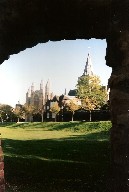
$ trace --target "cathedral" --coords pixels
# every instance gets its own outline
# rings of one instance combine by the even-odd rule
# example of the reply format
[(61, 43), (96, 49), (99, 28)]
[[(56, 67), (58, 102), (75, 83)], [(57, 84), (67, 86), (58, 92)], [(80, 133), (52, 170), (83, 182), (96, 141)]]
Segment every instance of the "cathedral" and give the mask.
[[(50, 109), (50, 108), (54, 102), (58, 102), (60, 106), (60, 103), (64, 103), (65, 104), (71, 101), (71, 100), (75, 103), (79, 105), (81, 105), (81, 99), (80, 101), (77, 97), (77, 91), (76, 89), (72, 90), (71, 89), (66, 97), (66, 89), (64, 94), (59, 97), (60, 96), (56, 96), (54, 97), (53, 93), (50, 92), (50, 83), (49, 79), (45, 85), (44, 85), (42, 80), (41, 82), (38, 90), (36, 90), (35, 91), (34, 86), (33, 82), (31, 86), (28, 90), (26, 94), (26, 101), (25, 105), (29, 107), (29, 106), (33, 106), (36, 114), (36, 113), (41, 115), (42, 117), (42, 122), (44, 118), (48, 120), (50, 120), (52, 119), (52, 115)], [(82, 74), (82, 76), (78, 77), (78, 81), (79, 81), (81, 77), (86, 76), (90, 76), (94, 75), (93, 70), (93, 68), (90, 54), (88, 53), (85, 66), (84, 71)], [(104, 86), (101, 87), (103, 88), (101, 89), (106, 90), (106, 87)], [(27, 121), (28, 116), (28, 114), (26, 119)]]
[[(50, 92), (50, 82), (49, 79), (45, 85), (43, 85), (43, 81), (41, 81), (40, 85), (39, 90), (35, 90), (34, 88), (34, 84), (32, 83), (30, 90), (29, 88), (26, 94), (26, 105), (29, 106), (34, 106), (37, 111), (41, 109), (45, 105), (48, 100), (52, 100), (53, 98), (53, 93)], [(92, 74), (93, 76), (93, 70), (91, 58), (90, 54), (88, 52), (88, 55), (85, 67), (84, 72), (82, 76), (87, 75), (91, 76)]]
[(53, 98), (53, 94), (51, 93), (50, 92), (50, 82), (49, 79), (44, 87), (43, 82), (44, 81), (41, 81), (39, 90), (34, 90), (34, 84), (32, 83), (30, 90), (29, 88), (26, 94), (26, 105), (29, 106), (30, 106), (30, 105), (35, 107), (36, 111), (37, 110), (43, 109), (42, 108), (49, 99)]

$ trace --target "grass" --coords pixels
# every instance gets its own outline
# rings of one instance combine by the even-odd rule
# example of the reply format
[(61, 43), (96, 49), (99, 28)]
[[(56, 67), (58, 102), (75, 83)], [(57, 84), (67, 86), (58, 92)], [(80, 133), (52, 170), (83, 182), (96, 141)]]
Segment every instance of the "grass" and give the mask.
[(92, 123), (80, 122), (68, 122), (62, 123), (51, 122), (45, 123), (17, 123), (1, 124), (0, 130), (2, 137), (2, 143), (5, 159), (5, 170), (6, 188), (6, 192), (11, 192), (15, 191), (20, 192), (102, 192), (106, 191), (106, 187), (108, 175), (110, 156), (109, 134), (109, 130), (111, 126), (111, 122), (96, 122)]

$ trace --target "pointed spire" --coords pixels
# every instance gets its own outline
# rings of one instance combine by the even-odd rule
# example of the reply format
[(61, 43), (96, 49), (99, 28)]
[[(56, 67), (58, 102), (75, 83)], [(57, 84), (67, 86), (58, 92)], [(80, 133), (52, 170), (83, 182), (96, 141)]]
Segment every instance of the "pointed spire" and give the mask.
[(29, 88), (26, 94), (27, 97), (30, 97), (31, 95), (31, 93), (30, 88)]
[(40, 90), (43, 90), (43, 80), (41, 80), (40, 86)]
[(32, 83), (31, 88), (31, 93), (35, 92), (34, 91), (34, 83)]
[(66, 87), (65, 90), (64, 95), (66, 95), (67, 94)]
[(47, 85), (49, 89), (50, 87), (50, 80), (48, 78)]
[(89, 76), (93, 75), (93, 68), (91, 58), (89, 52), (88, 55), (85, 67), (83, 75), (89, 75)]
[(48, 78), (48, 80), (45, 87), (45, 100), (46, 102), (49, 98), (50, 100), (50, 80)]

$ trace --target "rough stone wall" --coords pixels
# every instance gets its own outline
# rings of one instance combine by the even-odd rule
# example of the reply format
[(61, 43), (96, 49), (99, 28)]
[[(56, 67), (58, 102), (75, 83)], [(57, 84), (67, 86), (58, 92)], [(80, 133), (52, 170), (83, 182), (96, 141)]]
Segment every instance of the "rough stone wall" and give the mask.
[(4, 192), (5, 190), (5, 186), (4, 173), (4, 158), (1, 144), (1, 139), (0, 142), (0, 192)]
[(113, 34), (116, 35), (112, 37), (109, 42), (107, 41), (109, 53), (112, 52), (115, 54), (113, 56), (109, 61), (112, 66), (112, 74), (109, 80), (109, 85), (111, 90), (110, 95), (111, 115), (112, 119), (111, 140), (112, 156), (111, 154), (112, 166), (112, 191), (123, 192), (121, 191), (125, 192), (129, 191), (129, 136), (129, 32), (125, 31), (122, 31), (117, 34), (117, 33)]
[(43, 43), (49, 40), (55, 41), (65, 39), (80, 39), (99, 38), (101, 39), (106, 38), (106, 34), (109, 32), (109, 28), (108, 23), (109, 23), (110, 5), (110, 0), (49, 0), (2, 0), (0, 3), (0, 64), (6, 59), (8, 59), (9, 55), (16, 53), (26, 48), (34, 46), (38, 43)]
[(121, 1), (116, 0), (112, 2), (111, 12), (110, 29), (111, 30), (109, 35), (107, 38), (107, 54), (106, 56), (107, 64), (112, 67), (112, 72), (111, 76), (109, 80), (109, 84), (111, 92), (110, 93), (110, 97), (111, 115), (112, 119), (111, 138), (111, 183), (109, 191), (114, 192), (129, 192), (129, 20), (128, 22), (129, 14), (129, 1), (125, 0)]

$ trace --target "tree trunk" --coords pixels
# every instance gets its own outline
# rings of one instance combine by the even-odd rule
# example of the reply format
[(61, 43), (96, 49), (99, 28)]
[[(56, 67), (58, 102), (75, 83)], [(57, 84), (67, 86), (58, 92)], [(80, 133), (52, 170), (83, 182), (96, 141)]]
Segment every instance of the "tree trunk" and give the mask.
[(44, 120), (44, 114), (43, 111), (41, 117), (42, 115), (42, 123)]
[(91, 114), (91, 110), (89, 111), (90, 113), (90, 123), (92, 119), (91, 117), (92, 115)]
[(3, 118), (1, 116), (1, 123), (3, 123)]
[(29, 117), (29, 122), (33, 122), (33, 115), (30, 114)]
[(72, 122), (73, 120), (74, 112), (72, 112)]

